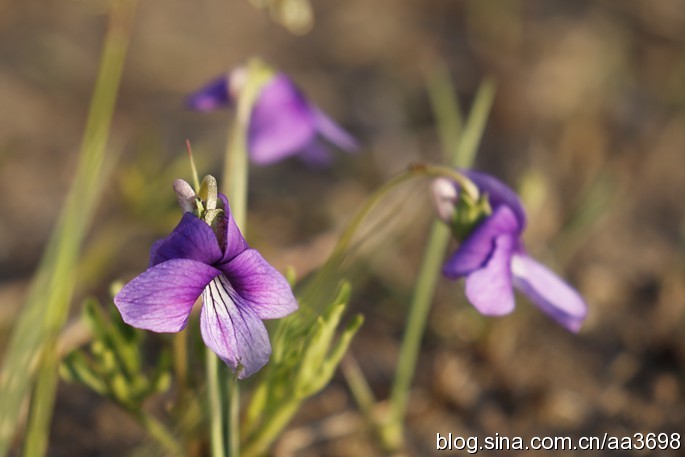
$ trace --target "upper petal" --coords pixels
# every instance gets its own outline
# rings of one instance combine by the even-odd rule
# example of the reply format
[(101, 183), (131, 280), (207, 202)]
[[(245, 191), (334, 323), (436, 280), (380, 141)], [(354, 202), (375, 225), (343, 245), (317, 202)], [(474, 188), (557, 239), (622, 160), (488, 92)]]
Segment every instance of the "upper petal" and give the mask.
[(466, 296), (473, 305), (482, 315), (502, 315), (510, 313), (515, 308), (515, 299), (512, 287), (512, 280), (510, 266), (512, 253), (517, 241), (513, 235), (505, 235), (495, 238), (495, 250), (484, 267), (469, 274), (466, 280)]
[(515, 214), (509, 206), (500, 206), (495, 208), (493, 214), (483, 220), (461, 244), (456, 251), (445, 264), (442, 271), (447, 278), (455, 279), (468, 274), (482, 267), (493, 251), (496, 237), (505, 234), (516, 234), (518, 226)]
[(223, 75), (210, 82), (189, 96), (186, 103), (189, 108), (197, 111), (206, 112), (231, 105), (231, 98), (229, 92), (229, 76)]
[(201, 331), (205, 344), (236, 372), (239, 379), (251, 376), (267, 363), (271, 352), (271, 348), (267, 332), (263, 323), (251, 307), (244, 304), (224, 275), (219, 275), (206, 288), (203, 292), (203, 307), (201, 313)]
[(352, 152), (358, 149), (358, 144), (356, 140), (323, 112), (315, 107), (311, 107), (312, 114), (318, 133), (327, 140), (341, 149), (348, 152)]
[(222, 257), (219, 263), (224, 263), (229, 261), (249, 247), (234, 219), (231, 213), (230, 206), (227, 197), (223, 194), (219, 194), (219, 197), (223, 203), (226, 221), (226, 232), (225, 236), (226, 244)]
[(553, 272), (527, 255), (515, 254), (512, 260), (512, 271), (514, 279), (514, 285), (542, 310), (566, 328), (574, 332), (578, 331), (587, 313), (587, 305), (577, 291), (570, 286)]
[(312, 141), (315, 135), (315, 124), (310, 106), (303, 95), (285, 75), (279, 74), (264, 87), (252, 111), (248, 131), (248, 148), (251, 160), (255, 163), (264, 165), (276, 162), (300, 151)]
[(497, 206), (506, 206), (512, 209), (518, 222), (519, 228), (519, 232), (523, 232), (526, 222), (525, 210), (517, 194), (508, 186), (494, 177), (487, 174), (478, 172), (471, 170), (461, 170), (466, 174), (468, 178), (472, 180), (481, 191), (487, 193), (493, 212)]
[(221, 272), (216, 269), (195, 260), (183, 259), (172, 259), (157, 265), (147, 270), (125, 285), (114, 298), (114, 302), (121, 314), (124, 321), (131, 326), (158, 332), (177, 332), (184, 328), (193, 305), (207, 284)]
[(254, 249), (247, 249), (228, 263), (220, 267), (238, 295), (242, 298), (244, 305), (248, 307), (261, 319), (271, 319), (283, 317), (297, 310), (298, 304), (293, 294), (291, 287), (283, 276), (262, 257), (260, 253)]
[(154, 266), (168, 260), (182, 258), (195, 260), (207, 264), (213, 264), (221, 259), (222, 253), (215, 235), (209, 225), (191, 213), (185, 213), (177, 226), (168, 237), (155, 243), (151, 249), (150, 266)]

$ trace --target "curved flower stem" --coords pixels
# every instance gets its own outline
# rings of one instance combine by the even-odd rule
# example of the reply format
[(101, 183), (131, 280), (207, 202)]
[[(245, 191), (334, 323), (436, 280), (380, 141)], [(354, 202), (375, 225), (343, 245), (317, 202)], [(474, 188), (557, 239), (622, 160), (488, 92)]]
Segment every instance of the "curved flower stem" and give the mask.
[(362, 207), (355, 215), (348, 225), (336, 244), (329, 258), (326, 263), (336, 262), (340, 261), (345, 252), (348, 248), (356, 232), (359, 228), (361, 224), (371, 211), (390, 190), (405, 182), (416, 178), (425, 177), (447, 177), (457, 182), (471, 198), (477, 200), (479, 196), (479, 192), (477, 186), (466, 176), (453, 168), (441, 165), (414, 163), (409, 166), (405, 171), (389, 180), (373, 193), (366, 201)]
[(417, 178), (434, 177), (445, 177), (451, 179), (460, 184), (464, 191), (476, 202), (480, 196), (477, 186), (465, 175), (454, 168), (442, 165), (415, 163), (409, 166), (406, 170), (387, 181), (370, 196), (356, 213), (343, 232), (330, 255), (315, 278), (303, 292), (301, 298), (303, 302), (311, 303), (326, 302), (326, 300), (314, 300), (313, 297), (320, 292), (331, 278), (343, 259), (357, 231), (375, 206), (384, 198), (386, 194), (403, 183)]

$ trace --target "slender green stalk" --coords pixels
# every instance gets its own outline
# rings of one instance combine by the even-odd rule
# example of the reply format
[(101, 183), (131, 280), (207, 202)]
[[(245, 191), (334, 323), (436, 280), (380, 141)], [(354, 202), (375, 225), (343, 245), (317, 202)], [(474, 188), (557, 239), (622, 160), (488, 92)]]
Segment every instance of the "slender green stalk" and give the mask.
[(267, 417), (264, 423), (260, 425), (258, 432), (255, 438), (250, 440), (248, 445), (243, 450), (243, 457), (257, 457), (265, 454), (277, 435), (281, 432), (296, 412), (300, 405), (300, 401), (294, 398), (293, 400), (283, 405), (276, 411)]
[(173, 340), (173, 351), (175, 376), (178, 384), (178, 389), (177, 402), (179, 405), (184, 403), (187, 389), (188, 362), (187, 347), (187, 331), (183, 330), (174, 335)]
[(212, 457), (225, 457), (225, 452), (223, 428), (223, 413), (219, 372), (219, 366), (220, 362), (217, 356), (208, 348), (206, 348), (205, 356), (207, 380), (208, 399), (210, 414), (210, 445)]
[[(385, 448), (390, 451), (398, 449), (403, 442), (403, 423), (407, 408), (410, 387), (414, 376), (419, 351), (440, 271), (444, 251), (450, 236), (449, 229), (439, 221), (435, 221), (431, 229), (406, 322), (406, 326), (391, 394), (389, 416), (380, 429), (380, 437)], [(453, 151), (448, 160), (452, 165), (462, 168), (470, 168), (473, 162), (494, 96), (494, 83), (489, 79), (481, 84), (465, 128), (456, 147), (450, 144), (442, 144), (445, 151)], [(441, 125), (441, 131), (460, 129), (460, 122), (450, 126)], [(444, 97), (433, 97), (445, 104)], [(442, 139), (452, 138), (443, 133)], [(458, 112), (458, 108), (447, 110)], [(442, 117), (443, 122), (448, 118)]]
[(409, 392), (414, 375), (421, 341), (424, 333), (427, 318), (439, 275), (445, 247), (450, 235), (448, 227), (440, 223), (434, 223), (431, 229), (420, 272), (415, 288), (408, 316), (393, 384), (390, 403), (390, 420), (387, 426), (381, 429), (383, 444), (390, 449), (396, 449), (402, 443), (403, 423), (409, 397)]
[(56, 229), (53, 233), (33, 282), (24, 310), (17, 323), (9, 343), (0, 378), (0, 456), (6, 455), (16, 426), (20, 423), (21, 410), (29, 392), (33, 387), (24, 452), (26, 456), (42, 456), (46, 451), (57, 383), (57, 369), (59, 362), (56, 343), (58, 334), (66, 320), (75, 285), (78, 255), (93, 214), (107, 172), (115, 160), (104, 155), (129, 39), (136, 4), (134, 0), (112, 2), (107, 35), (79, 156), (79, 164)]
[[(413, 164), (405, 171), (386, 182), (371, 195), (350, 221), (335, 245), (332, 252), (314, 279), (303, 292), (301, 300), (308, 303), (326, 303), (327, 299), (320, 297), (312, 298), (317, 294), (321, 293), (322, 289), (334, 289), (329, 283), (343, 259), (355, 235), (363, 222), (373, 209), (384, 197), (388, 192), (407, 181), (420, 177), (441, 176), (448, 177), (459, 183), (467, 194), (475, 201), (479, 198), (479, 192), (476, 186), (464, 175), (458, 171), (448, 167), (437, 165)], [(277, 332), (281, 330), (279, 325)], [(306, 311), (301, 309), (300, 313)]]
[(494, 99), (496, 88), (495, 80), (491, 78), (486, 78), (480, 85), (471, 111), (468, 120), (453, 156), (448, 157), (448, 162), (459, 168), (471, 168), (474, 164), (476, 155)]
[(130, 411), (131, 413), (136, 419), (145, 429), (151, 437), (155, 439), (168, 453), (171, 457), (182, 457), (184, 454), (173, 434), (159, 421), (152, 416), (141, 411)]
[(228, 432), (228, 455), (231, 457), (236, 457), (240, 455), (240, 439), (239, 434), (240, 430), (239, 426), (240, 414), (240, 387), (237, 377), (233, 376), (228, 383), (228, 397), (229, 401), (228, 408), (229, 408), (227, 434)]
[(343, 374), (350, 389), (361, 411), (367, 419), (373, 418), (373, 409), (376, 403), (376, 399), (356, 359), (351, 354), (347, 354), (343, 360), (341, 366)]
[[(225, 164), (223, 174), (223, 189), (230, 202), (232, 216), (242, 231), (246, 234), (248, 179), (249, 173), (248, 164), (247, 135), (251, 112), (262, 88), (273, 74), (258, 61), (251, 61), (247, 67), (247, 77), (238, 97), (237, 113), (228, 137)], [(210, 399), (212, 457), (223, 457), (228, 452), (229, 457), (239, 457), (239, 418), (240, 408), (238, 379), (230, 379), (225, 369), (220, 368), (217, 357), (210, 353), (207, 357), (208, 375), (210, 379), (208, 383)], [(222, 395), (222, 387), (227, 389)]]
[(440, 141), (445, 157), (448, 162), (457, 152), (460, 142), (460, 137), (462, 129), (462, 115), (451, 80), (447, 67), (444, 63), (440, 63), (427, 76), (427, 84), (428, 94), (433, 112), (436, 119)]
[(246, 218), (247, 214), (248, 168), (247, 135), (251, 112), (263, 86), (268, 82), (273, 75), (272, 71), (264, 66), (260, 61), (254, 60), (249, 62), (246, 69), (248, 73), (244, 86), (239, 92), (236, 118), (232, 126), (229, 130), (225, 163), (223, 173), (225, 192), (230, 201), (232, 214), (238, 226), (245, 232)]

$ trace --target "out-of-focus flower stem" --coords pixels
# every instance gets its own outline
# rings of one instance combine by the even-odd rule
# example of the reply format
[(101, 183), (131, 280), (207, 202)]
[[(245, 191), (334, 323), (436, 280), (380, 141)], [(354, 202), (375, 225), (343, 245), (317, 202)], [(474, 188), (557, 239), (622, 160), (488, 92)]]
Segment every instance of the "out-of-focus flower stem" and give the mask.
[(174, 436), (162, 423), (152, 416), (141, 411), (130, 411), (136, 419), (146, 430), (168, 453), (171, 457), (182, 457), (184, 454)]
[[(232, 215), (239, 228), (246, 234), (248, 177), (248, 134), (250, 115), (261, 89), (270, 76), (259, 61), (253, 61), (248, 64), (247, 80), (238, 97), (238, 106), (236, 116), (228, 130), (227, 148), (223, 176), (223, 190), (230, 202)], [(222, 365), (216, 355), (207, 348), (206, 363), (208, 382), (208, 396), (210, 412), (210, 436), (212, 457), (239, 457), (239, 446), (239, 387), (237, 377), (230, 376), (227, 369)]]
[[(390, 399), (389, 417), (380, 427), (380, 437), (384, 448), (391, 452), (401, 447), (403, 440), (403, 425), (409, 397), (409, 391), (414, 375), (420, 347), (440, 271), (445, 248), (450, 236), (449, 228), (437, 219), (431, 229), (408, 315)], [(445, 151), (455, 151), (447, 156), (448, 163), (459, 168), (470, 168), (475, 158), (475, 153), (479, 144), (494, 97), (495, 83), (488, 78), (480, 86), (464, 130), (460, 132), (458, 145), (442, 144)], [(462, 181), (456, 180), (465, 191), (470, 193)], [(445, 97), (433, 97), (433, 100), (445, 100)], [(444, 131), (450, 127), (442, 125), (440, 130)], [(459, 125), (454, 125), (451, 129), (458, 129)], [(440, 112), (439, 107), (435, 107), (435, 112)]]

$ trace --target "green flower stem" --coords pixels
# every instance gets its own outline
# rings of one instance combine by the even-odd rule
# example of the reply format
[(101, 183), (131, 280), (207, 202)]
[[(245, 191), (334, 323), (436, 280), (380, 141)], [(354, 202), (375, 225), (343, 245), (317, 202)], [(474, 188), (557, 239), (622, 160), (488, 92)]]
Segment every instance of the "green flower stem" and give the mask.
[(225, 452), (223, 426), (223, 414), (220, 379), (219, 375), (220, 361), (216, 355), (207, 347), (205, 354), (205, 362), (206, 366), (208, 397), (210, 420), (210, 448), (212, 457), (225, 457)]
[(141, 411), (131, 411), (132, 414), (139, 423), (143, 426), (150, 436), (156, 440), (167, 452), (171, 457), (182, 457), (184, 454), (175, 437), (162, 423), (152, 416)]
[(343, 374), (350, 389), (361, 411), (369, 421), (374, 415), (374, 408), (377, 401), (356, 359), (350, 352), (343, 360), (341, 366)]
[(238, 457), (240, 454), (240, 438), (239, 434), (240, 430), (240, 400), (240, 388), (238, 378), (233, 375), (228, 382), (229, 412), (227, 428), (228, 438), (228, 455), (231, 457)]
[[(319, 303), (328, 301), (317, 296), (323, 290), (335, 288), (329, 282), (335, 275), (337, 270), (352, 242), (356, 233), (375, 206), (380, 203), (386, 194), (396, 187), (410, 180), (422, 177), (447, 177), (459, 183), (467, 194), (476, 202), (479, 197), (478, 187), (463, 174), (453, 168), (440, 165), (433, 165), (416, 163), (409, 166), (407, 170), (392, 178), (375, 191), (365, 202), (346, 227), (328, 258), (314, 279), (302, 293), (301, 301), (309, 303)], [(301, 309), (300, 314), (307, 310)]]
[(187, 386), (188, 361), (187, 356), (187, 332), (183, 330), (174, 335), (173, 341), (174, 365), (176, 375), (179, 385), (179, 396), (182, 397), (185, 393)]
[(428, 314), (439, 275), (445, 247), (450, 237), (450, 230), (446, 225), (437, 222), (432, 225), (419, 276), (415, 288), (409, 312), (406, 321), (406, 326), (392, 388), (389, 413), (390, 419), (386, 426), (381, 427), (381, 438), (384, 445), (391, 450), (396, 449), (403, 442), (403, 420), (405, 416), (409, 397), (409, 391), (416, 367), (420, 345), (424, 332)]
[(175, 375), (178, 385), (177, 405), (183, 405), (185, 401), (187, 388), (188, 361), (187, 350), (187, 330), (183, 330), (173, 335), (173, 349), (174, 367)]
[(263, 86), (271, 79), (274, 73), (258, 60), (253, 60), (247, 63), (247, 75), (244, 87), (240, 91), (237, 104), (237, 113), (232, 128), (229, 128), (229, 136), (227, 142), (226, 158), (223, 173), (225, 192), (229, 199), (233, 216), (238, 226), (245, 232), (247, 208), (248, 174), (248, 167), (247, 136), (251, 113)]
[(243, 450), (243, 457), (257, 457), (264, 454), (276, 438), (278, 434), (282, 431), (298, 410), (300, 403), (299, 399), (293, 398), (293, 400), (283, 405), (272, 414), (268, 416), (263, 424), (261, 424), (257, 432)]
[[(449, 229), (438, 220), (432, 226), (408, 315), (397, 368), (391, 393), (389, 415), (385, 423), (381, 424), (380, 435), (384, 447), (390, 451), (398, 449), (403, 442), (403, 424), (406, 413), (410, 387), (415, 372), (418, 355), (441, 267), (444, 251), (450, 237)], [(483, 132), (494, 97), (495, 87), (494, 82), (488, 79), (481, 84), (464, 130), (456, 147), (448, 144), (443, 145), (444, 150), (454, 150), (448, 159), (452, 165), (462, 168), (470, 168), (475, 158), (475, 154)], [(454, 179), (472, 197), (478, 193), (477, 188), (473, 191), (464, 186), (464, 180)], [(460, 125), (453, 125), (451, 129), (458, 129)], [(441, 131), (450, 128), (443, 125)], [(432, 167), (436, 172), (438, 167)]]
[[(223, 177), (223, 190), (230, 202), (232, 216), (240, 229), (246, 234), (248, 179), (249, 174), (248, 163), (247, 136), (251, 112), (262, 88), (269, 80), (273, 73), (260, 62), (256, 60), (248, 63), (246, 81), (238, 96), (237, 113), (229, 133)], [(230, 457), (239, 457), (239, 387), (237, 378), (231, 379), (224, 367), (220, 367), (218, 358), (208, 350), (207, 358), (209, 399), (210, 403), (212, 457), (224, 457), (228, 451)], [(228, 389), (222, 393), (222, 389)]]
[(375, 191), (367, 200), (348, 225), (336, 244), (323, 269), (335, 267), (342, 259), (357, 231), (366, 217), (389, 191), (409, 180), (422, 177), (447, 177), (458, 183), (473, 200), (478, 200), (479, 194), (477, 186), (466, 176), (453, 168), (445, 166), (419, 163), (415, 163), (409, 166), (407, 170), (392, 178)]

